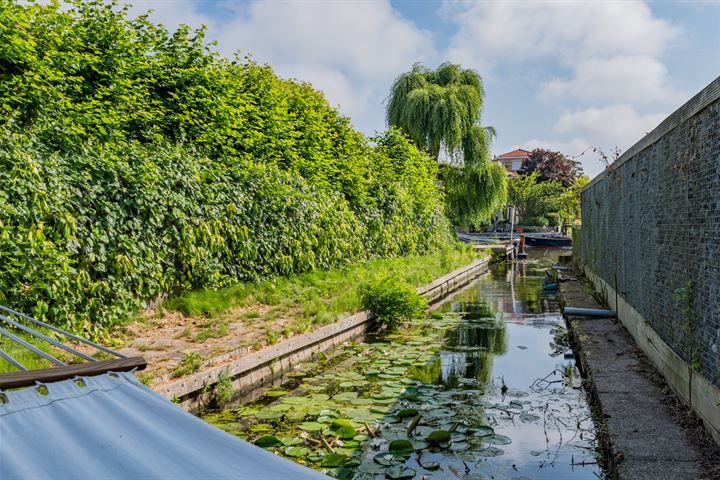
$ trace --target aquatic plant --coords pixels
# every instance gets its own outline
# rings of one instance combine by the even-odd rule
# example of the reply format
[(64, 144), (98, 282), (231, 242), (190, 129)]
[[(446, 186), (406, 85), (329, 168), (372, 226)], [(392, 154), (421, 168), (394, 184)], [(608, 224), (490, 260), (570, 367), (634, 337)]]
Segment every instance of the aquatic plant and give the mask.
[(395, 276), (388, 276), (374, 279), (360, 287), (360, 295), (363, 306), (375, 314), (380, 322), (387, 326), (396, 326), (400, 321), (419, 317), (423, 315), (428, 306), (427, 301), (422, 295), (418, 294), (414, 287)]

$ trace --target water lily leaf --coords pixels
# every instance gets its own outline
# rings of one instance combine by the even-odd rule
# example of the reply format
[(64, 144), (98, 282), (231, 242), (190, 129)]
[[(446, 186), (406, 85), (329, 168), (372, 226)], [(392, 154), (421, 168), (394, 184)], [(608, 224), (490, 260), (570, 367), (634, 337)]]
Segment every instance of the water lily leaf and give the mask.
[(349, 468), (345, 467), (341, 467), (333, 470), (330, 473), (331, 476), (339, 480), (350, 480), (353, 478), (354, 474), (353, 470)]
[(521, 421), (527, 423), (531, 423), (540, 420), (541, 417), (533, 414), (524, 413), (519, 416)]
[(423, 450), (427, 448), (428, 448), (429, 444), (428, 442), (421, 440), (415, 440), (412, 442), (415, 450)]
[(475, 435), (480, 437), (484, 437), (489, 436), (494, 434), (494, 430), (492, 427), (488, 426), (479, 426), (474, 429), (475, 431)]
[(489, 436), (485, 438), (485, 442), (486, 441), (491, 444), (502, 445), (507, 445), (511, 443), (513, 441), (508, 437), (503, 435), (499, 435), (497, 434), (495, 435)]
[(383, 466), (387, 467), (403, 463), (403, 460), (399, 459), (394, 455), (388, 452), (384, 452), (378, 454), (373, 457), (373, 461)]
[(427, 441), (433, 444), (437, 444), (441, 442), (449, 442), (451, 438), (450, 432), (443, 430), (437, 430), (430, 433), (426, 438)]
[(340, 402), (347, 402), (349, 401), (357, 398), (358, 394), (357, 392), (342, 392), (344, 393), (340, 393), (333, 396), (333, 400)]
[(354, 405), (369, 405), (373, 403), (373, 401), (369, 399), (363, 398), (357, 398), (350, 401), (350, 403)]
[(306, 397), (287, 397), (282, 399), (282, 402), (286, 404), (293, 405), (307, 405), (311, 403), (311, 399)]
[(283, 389), (278, 389), (272, 389), (265, 392), (264, 396), (273, 397), (278, 397), (286, 395), (290, 391)]
[(358, 466), (358, 472), (365, 473), (373, 475), (382, 474), (389, 468), (378, 463), (365, 463)]
[(496, 447), (488, 447), (481, 449), (476, 452), (479, 456), (488, 457), (495, 457), (503, 454), (505, 452), (501, 449)]
[(303, 443), (302, 439), (298, 437), (281, 437), (280, 440), (284, 446), (289, 446), (298, 445)]
[(440, 464), (437, 462), (427, 462), (420, 464), (422, 468), (426, 469), (424, 470), (432, 471), (436, 470), (440, 468)]
[(385, 472), (386, 477), (393, 480), (405, 480), (412, 479), (416, 476), (416, 471), (411, 468), (405, 468), (400, 466), (396, 466), (389, 469)]
[(533, 450), (528, 453), (533, 456), (537, 456), (541, 455), (546, 452), (545, 451), (537, 450)]
[(357, 434), (356, 430), (352, 427), (346, 426), (341, 427), (337, 428), (333, 431), (333, 435), (344, 440), (352, 439)]
[(417, 409), (411, 408), (406, 408), (408, 409), (403, 409), (397, 412), (396, 415), (401, 418), (409, 417), (413, 417), (417, 415), (419, 413)]
[(305, 447), (291, 446), (285, 449), (284, 452), (287, 456), (294, 457), (302, 457), (306, 456), (311, 453), (310, 449)]
[(355, 424), (354, 424), (350, 421), (351, 420), (338, 418), (333, 420), (331, 426), (335, 428), (346, 427), (355, 428)]
[(267, 410), (265, 411), (261, 411), (256, 414), (256, 418), (263, 420), (267, 420), (276, 419), (280, 418), (284, 416), (284, 412), (280, 412)]
[(397, 456), (406, 457), (411, 455), (414, 451), (414, 447), (412, 443), (408, 440), (400, 439), (391, 441), (388, 447), (389, 452)]
[(254, 444), (262, 448), (268, 448), (273, 447), (279, 445), (283, 443), (281, 440), (276, 437), (271, 435), (267, 435), (259, 438), (254, 441)]
[(325, 426), (317, 422), (304, 422), (298, 425), (298, 426), (301, 430), (310, 431), (319, 431), (323, 429), (324, 427)]
[(465, 442), (452, 442), (450, 446), (450, 450), (455, 451), (463, 451), (468, 449), (469, 448), (469, 444)]
[(320, 465), (322, 467), (328, 467), (330, 468), (342, 466), (345, 463), (347, 456), (343, 454), (331, 453), (324, 457), (324, 458)]

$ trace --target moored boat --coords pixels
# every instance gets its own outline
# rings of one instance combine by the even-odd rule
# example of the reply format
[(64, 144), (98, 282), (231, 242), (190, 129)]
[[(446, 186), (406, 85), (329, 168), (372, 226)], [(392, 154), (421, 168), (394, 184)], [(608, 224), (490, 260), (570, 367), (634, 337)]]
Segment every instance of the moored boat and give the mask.
[(533, 247), (568, 247), (572, 246), (572, 241), (570, 237), (559, 234), (525, 234), (525, 245)]

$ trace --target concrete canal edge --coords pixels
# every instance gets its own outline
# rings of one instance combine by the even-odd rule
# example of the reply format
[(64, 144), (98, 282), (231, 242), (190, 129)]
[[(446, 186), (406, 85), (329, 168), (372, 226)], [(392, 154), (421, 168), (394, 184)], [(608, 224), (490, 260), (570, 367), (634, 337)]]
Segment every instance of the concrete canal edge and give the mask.
[[(203, 406), (203, 394), (211, 391), (221, 378), (228, 378), (236, 392), (246, 392), (271, 384), (297, 364), (307, 361), (321, 353), (331, 352), (339, 345), (370, 332), (374, 326), (375, 317), (368, 311), (360, 311), (309, 333), (295, 336), (277, 344), (252, 353), (247, 349), (240, 349), (213, 359), (214, 365), (202, 371), (174, 380), (163, 382), (151, 387), (160, 395), (176, 402), (183, 408), (194, 412)], [(487, 272), (492, 257), (486, 257), (449, 273), (424, 286), (417, 288), (417, 292), (425, 297), (431, 305), (439, 301), (468, 284), (478, 276)]]
[(640, 313), (635, 309), (605, 281), (586, 267), (585, 275), (593, 284), (597, 291), (605, 292), (609, 306), (618, 313), (619, 319), (654, 366), (663, 376), (668, 384), (683, 401), (690, 406), (701, 419), (717, 444), (720, 445), (720, 389), (688, 365), (653, 329)]
[[(678, 399), (653, 365), (655, 360), (640, 349), (632, 331), (622, 322), (612, 318), (597, 318), (566, 316), (574, 351), (588, 387), (598, 428), (598, 440), (603, 449), (605, 465), (611, 479), (630, 480), (690, 480), (717, 478), (711, 463), (720, 457), (720, 449), (715, 446), (709, 433), (691, 419), (692, 415), (686, 407), (680, 407)], [(582, 278), (561, 283), (562, 300), (567, 306), (596, 308), (600, 306), (596, 298), (586, 290)], [(598, 289), (603, 297), (609, 290)]]

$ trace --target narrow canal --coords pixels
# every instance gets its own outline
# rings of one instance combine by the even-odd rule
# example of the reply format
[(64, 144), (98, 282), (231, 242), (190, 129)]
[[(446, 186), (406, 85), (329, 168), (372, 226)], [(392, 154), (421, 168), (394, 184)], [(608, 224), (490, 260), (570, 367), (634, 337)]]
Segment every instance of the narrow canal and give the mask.
[(557, 261), (557, 253), (538, 252), (519, 264), (496, 266), (466, 289), (454, 295), (428, 318), (349, 346), (333, 361), (299, 366), (290, 383), (271, 390), (255, 402), (205, 414), (204, 419), (229, 432), (337, 478), (356, 479), (493, 479), (497, 480), (544, 479), (594, 479), (604, 477), (596, 456), (595, 430), (579, 374), (565, 344), (565, 330), (556, 299), (543, 293), (544, 273)]

